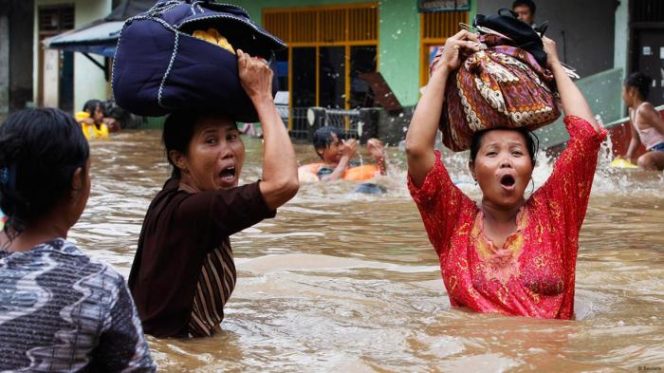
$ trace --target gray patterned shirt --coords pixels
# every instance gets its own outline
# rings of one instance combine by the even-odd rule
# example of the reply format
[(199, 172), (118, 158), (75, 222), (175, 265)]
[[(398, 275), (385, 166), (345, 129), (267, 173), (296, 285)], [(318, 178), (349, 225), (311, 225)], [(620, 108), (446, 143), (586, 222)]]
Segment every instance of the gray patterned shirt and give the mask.
[(110, 371), (114, 372), (137, 371), (156, 371), (152, 360), (133, 301), (122, 276), (108, 265), (91, 259), (71, 243), (62, 239), (57, 239), (37, 246), (27, 252), (8, 252), (0, 250), (0, 371)]

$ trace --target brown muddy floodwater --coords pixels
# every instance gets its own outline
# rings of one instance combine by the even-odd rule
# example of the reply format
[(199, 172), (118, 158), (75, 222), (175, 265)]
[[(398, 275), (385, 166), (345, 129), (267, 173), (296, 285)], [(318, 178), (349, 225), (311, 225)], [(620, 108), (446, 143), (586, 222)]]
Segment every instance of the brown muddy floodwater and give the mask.
[[(597, 371), (664, 371), (664, 183), (663, 174), (634, 171), (609, 172), (603, 158), (597, 174), (588, 212), (581, 234), (577, 272), (575, 321), (548, 321), (473, 313), (451, 308), (440, 275), (437, 259), (426, 235), (417, 210), (405, 187), (404, 157), (397, 148), (390, 148), (391, 175), (379, 181), (390, 190), (383, 196), (355, 195), (351, 183), (303, 184), (297, 197), (279, 210), (278, 216), (231, 237), (239, 274), (238, 285), (227, 305), (221, 333), (211, 338), (192, 340), (148, 339), (160, 371), (213, 372), (217, 371), (280, 372), (394, 372)], [(144, 213), (169, 173), (157, 131), (129, 131), (114, 135), (110, 141), (92, 143), (93, 185), (88, 207), (69, 236), (91, 255), (109, 261), (126, 276), (132, 262)], [(245, 137), (247, 159), (242, 178), (243, 182), (255, 181), (260, 175), (261, 141)], [(464, 167), (467, 154), (459, 154), (448, 158), (452, 176), (466, 192), (477, 198), (479, 194)], [(535, 170), (536, 185), (541, 185), (552, 169), (546, 163)], [(314, 160), (310, 146), (297, 145), (300, 160)]]

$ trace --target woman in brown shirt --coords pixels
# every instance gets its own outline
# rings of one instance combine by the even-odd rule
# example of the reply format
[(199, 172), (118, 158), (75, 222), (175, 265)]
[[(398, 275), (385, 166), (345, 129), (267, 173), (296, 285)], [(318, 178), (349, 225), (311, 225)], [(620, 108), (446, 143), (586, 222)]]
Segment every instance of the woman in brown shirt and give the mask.
[(171, 114), (165, 121), (163, 139), (169, 162), (173, 167), (172, 176), (152, 202), (146, 215), (129, 279), (129, 286), (133, 295), (146, 333), (158, 337), (213, 336), (223, 318), (223, 307), (234, 289), (236, 276), (229, 236), (276, 214), (276, 209), (292, 198), (298, 190), (297, 165), (294, 151), (285, 127), (278, 114), (271, 95), (272, 72), (265, 62), (238, 51), (239, 75), (244, 88), (256, 108), (264, 133), (263, 173), (261, 181), (238, 187), (239, 176), (245, 159), (245, 149), (233, 119), (221, 113), (179, 112)]

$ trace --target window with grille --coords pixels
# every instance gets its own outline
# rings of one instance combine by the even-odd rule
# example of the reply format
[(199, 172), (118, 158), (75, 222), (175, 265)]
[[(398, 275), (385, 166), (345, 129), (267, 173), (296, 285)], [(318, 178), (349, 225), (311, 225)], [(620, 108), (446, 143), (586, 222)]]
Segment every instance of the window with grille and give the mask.
[[(333, 109), (349, 109), (370, 105), (369, 85), (358, 77), (363, 73), (376, 71), (378, 64), (378, 3), (373, 3), (300, 8), (269, 8), (263, 10), (263, 26), (288, 44), (288, 52), (277, 56), (278, 75), (281, 86), (280, 90), (290, 91), (289, 100), (290, 112), (295, 113), (313, 105)], [(306, 134), (306, 123), (301, 123), (298, 115), (290, 115), (289, 120), (289, 127), (296, 137)]]
[(377, 43), (378, 35), (378, 5), (374, 3), (368, 4), (351, 4), (343, 6), (318, 7), (310, 8), (272, 8), (263, 10), (263, 24), (265, 28), (289, 44), (296, 45), (300, 43), (312, 44), (335, 43)]
[(60, 33), (74, 28), (74, 9), (73, 5), (55, 6), (39, 7), (38, 24), (40, 34), (46, 34), (51, 35)]

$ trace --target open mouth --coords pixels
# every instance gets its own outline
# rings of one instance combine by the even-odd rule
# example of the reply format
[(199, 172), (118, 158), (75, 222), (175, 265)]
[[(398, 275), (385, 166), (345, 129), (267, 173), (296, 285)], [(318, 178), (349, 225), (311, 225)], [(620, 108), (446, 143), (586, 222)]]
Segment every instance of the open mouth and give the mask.
[(225, 168), (221, 171), (219, 175), (222, 180), (227, 182), (231, 182), (235, 179), (236, 173), (236, 169), (233, 165), (229, 167)]
[(505, 175), (500, 178), (500, 184), (505, 187), (508, 188), (514, 187), (516, 179), (511, 175)]

